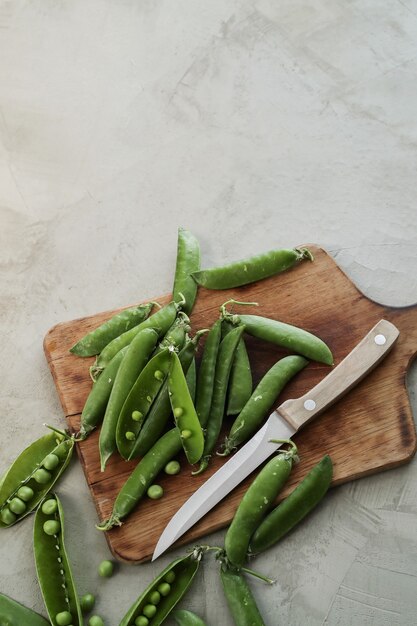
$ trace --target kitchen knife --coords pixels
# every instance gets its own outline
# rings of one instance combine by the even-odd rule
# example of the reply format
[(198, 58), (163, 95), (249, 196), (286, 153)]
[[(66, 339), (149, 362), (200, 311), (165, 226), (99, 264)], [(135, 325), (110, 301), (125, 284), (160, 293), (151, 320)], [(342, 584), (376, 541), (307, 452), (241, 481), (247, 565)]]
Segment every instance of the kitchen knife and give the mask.
[(291, 438), (302, 427), (327, 408), (365, 377), (386, 355), (392, 347), (399, 334), (399, 330), (389, 321), (380, 320), (343, 360), (311, 390), (299, 398), (285, 401), (272, 413), (263, 427), (227, 462), (202, 485), (184, 504), (172, 518), (163, 532), (156, 546), (152, 560), (157, 558), (202, 517), (282, 445), (271, 441)]

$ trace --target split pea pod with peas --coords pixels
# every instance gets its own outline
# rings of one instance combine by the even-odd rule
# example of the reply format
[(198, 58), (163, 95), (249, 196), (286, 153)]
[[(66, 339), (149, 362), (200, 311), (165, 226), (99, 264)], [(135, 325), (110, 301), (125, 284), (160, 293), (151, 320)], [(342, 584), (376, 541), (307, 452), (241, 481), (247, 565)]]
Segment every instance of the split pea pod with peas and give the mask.
[(77, 342), (70, 350), (71, 353), (84, 357), (93, 356), (99, 354), (111, 341), (125, 332), (138, 325), (148, 317), (155, 303), (154, 302), (128, 308), (113, 316), (101, 325), (90, 332)]
[[(83, 626), (83, 620), (79, 600), (72, 575), (70, 563), (66, 551), (64, 539), (64, 516), (61, 504), (56, 494), (50, 494), (38, 510), (35, 516), (33, 542), (36, 569), (38, 579), (48, 616), (53, 626)], [(56, 506), (45, 507), (46, 502), (54, 502)], [(53, 511), (45, 514), (44, 510)]]
[(14, 600), (0, 593), (0, 626), (50, 626), (50, 622), (37, 613)]
[(121, 621), (119, 626), (160, 626), (189, 589), (199, 568), (202, 553), (197, 547), (191, 554), (173, 561), (168, 566), (161, 574), (157, 576), (135, 602)]
[(123, 459), (129, 459), (142, 426), (157, 395), (167, 378), (171, 365), (170, 349), (166, 348), (150, 359), (141, 372), (138, 377), (127, 396), (122, 406), (117, 423), (116, 436), (117, 448)]
[(148, 361), (150, 355), (155, 347), (158, 338), (158, 334), (153, 328), (146, 328), (136, 334), (129, 347), (119, 367), (110, 395), (103, 420), (99, 439), (99, 443), (101, 466), (101, 470), (104, 471), (108, 460), (117, 449), (116, 436), (116, 430), (120, 412), (127, 397), (137, 378)]
[(0, 488), (0, 529), (11, 526), (25, 517), (36, 508), (45, 496), (53, 487), (65, 470), (71, 459), (74, 447), (74, 437), (70, 437), (65, 432), (53, 431), (36, 440), (18, 456), (4, 476)]
[(222, 290), (242, 286), (268, 277), (282, 272), (289, 269), (301, 261), (306, 260), (314, 260), (311, 252), (306, 248), (272, 250), (268, 252), (251, 257), (226, 265), (193, 272), (192, 275), (197, 284), (209, 289)]

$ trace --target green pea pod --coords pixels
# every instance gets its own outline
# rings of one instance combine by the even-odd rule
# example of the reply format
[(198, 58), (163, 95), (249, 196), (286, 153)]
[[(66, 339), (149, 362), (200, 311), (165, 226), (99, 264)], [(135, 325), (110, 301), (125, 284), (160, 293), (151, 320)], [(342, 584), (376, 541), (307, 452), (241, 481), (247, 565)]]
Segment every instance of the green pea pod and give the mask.
[(153, 356), (167, 348), (173, 348), (177, 351), (181, 349), (185, 343), (187, 334), (191, 329), (190, 324), (190, 320), (186, 314), (179, 310), (177, 317), (174, 322), (168, 330), (154, 352)]
[[(227, 415), (235, 415), (239, 413), (248, 401), (252, 393), (252, 389), (253, 385), (251, 367), (243, 336), (239, 342), (235, 352), (235, 355), (230, 375), (228, 391), (227, 407), (226, 411)], [(226, 336), (235, 326), (226, 321), (222, 322), (222, 337)]]
[(171, 363), (169, 348), (165, 349), (152, 357), (140, 373), (136, 381), (130, 391), (123, 405), (118, 419), (116, 433), (116, 439), (118, 451), (124, 459), (129, 459), (134, 447), (135, 442), (143, 424), (146, 419), (149, 410), (168, 375)]
[[(51, 490), (66, 468), (72, 456), (74, 445), (74, 438), (52, 432), (35, 441), (18, 456), (4, 476), (0, 491), (0, 528), (8, 527), (21, 520), (34, 510), (47, 493)], [(50, 468), (46, 469), (44, 463)]]
[(122, 487), (115, 500), (110, 518), (97, 526), (98, 529), (106, 531), (111, 529), (114, 525), (121, 525), (121, 521), (134, 509), (140, 500), (146, 493), (148, 488), (153, 484), (154, 480), (163, 469), (167, 463), (175, 457), (180, 451), (182, 447), (181, 438), (180, 434), (177, 428), (173, 428), (164, 434), (147, 453), (142, 458)]
[(311, 252), (305, 248), (297, 249), (291, 249), (273, 250), (223, 266), (193, 272), (192, 276), (198, 284), (208, 289), (227, 289), (237, 287), (251, 283), (285, 271), (304, 259), (313, 260)]
[(172, 615), (178, 626), (206, 626), (206, 623), (199, 617), (194, 613), (187, 610), (181, 609), (179, 610), (175, 610)]
[(220, 344), (217, 358), (212, 402), (209, 419), (207, 423), (206, 437), (204, 447), (203, 455), (199, 470), (193, 474), (200, 473), (206, 469), (219, 436), (222, 424), (225, 407), (228, 383), (236, 349), (240, 339), (244, 330), (244, 326), (238, 326), (224, 337)]
[(27, 608), (14, 600), (0, 593), (0, 626), (50, 626), (50, 622), (40, 615), (32, 610)]
[(236, 626), (266, 626), (260, 613), (250, 588), (243, 574), (238, 571), (222, 565), (220, 572), (221, 579), (224, 592), (230, 612)]
[(281, 359), (271, 367), (258, 384), (250, 398), (232, 425), (230, 432), (222, 447), (221, 456), (226, 456), (232, 452), (237, 446), (246, 441), (259, 429), (262, 423), (267, 416), (282, 390), (289, 381), (295, 375), (309, 363), (304, 357), (292, 355)]
[(205, 343), (197, 378), (196, 395), (196, 409), (201, 425), (205, 426), (209, 417), (213, 393), (215, 372), (218, 351), (221, 338), (222, 321), (219, 319), (214, 323), (209, 332)]
[(142, 330), (151, 328), (157, 330), (160, 337), (164, 336), (175, 320), (179, 309), (181, 305), (171, 301), (169, 304), (163, 307), (147, 318), (145, 321), (125, 332), (111, 341), (102, 351), (98, 357), (95, 364), (91, 369), (92, 375), (96, 376), (101, 373), (104, 368), (108, 365), (111, 360), (121, 349), (130, 344), (135, 336)]
[(191, 585), (198, 570), (201, 557), (201, 552), (197, 549), (191, 554), (173, 561), (156, 577), (135, 602), (121, 621), (119, 626), (133, 626), (139, 622), (139, 616), (147, 617), (147, 612), (149, 616), (149, 621), (142, 622), (151, 626), (160, 626), (178, 603), (183, 597)]
[[(131, 459), (145, 455), (156, 442), (163, 432), (171, 415), (171, 405), (168, 390), (168, 381), (165, 381), (157, 397), (151, 407), (147, 418), (143, 425), (130, 457)], [(187, 373), (197, 349), (199, 340), (204, 331), (199, 331), (191, 341), (188, 341), (179, 354), (179, 358), (184, 372)]]
[(191, 464), (197, 463), (200, 459), (202, 455), (204, 447), (204, 436), (187, 384), (180, 360), (175, 352), (170, 354), (171, 362), (171, 367), (168, 376), (168, 390), (175, 422), (180, 433), (183, 447), (188, 461)]
[(225, 312), (225, 319), (235, 324), (243, 324), (247, 333), (258, 338), (280, 346), (314, 361), (321, 362), (329, 365), (333, 365), (333, 357), (329, 348), (321, 339), (307, 331), (297, 327), (275, 320), (255, 315), (235, 315)]
[(192, 273), (200, 269), (200, 249), (198, 241), (192, 233), (179, 227), (178, 232), (177, 257), (173, 291), (173, 297), (174, 301), (180, 301), (184, 296), (185, 300), (183, 308), (186, 313), (190, 314), (193, 308), (197, 292), (197, 285), (191, 276)]
[(37, 575), (47, 612), (52, 624), (57, 625), (57, 615), (66, 612), (71, 613), (71, 626), (83, 626), (83, 621), (80, 606), (64, 542), (64, 514), (59, 498), (54, 494), (50, 494), (44, 502), (56, 501), (55, 512), (44, 513), (44, 505), (40, 506), (35, 515), (33, 543)]
[(272, 507), (276, 497), (287, 481), (293, 465), (293, 458), (298, 450), (293, 444), (291, 452), (280, 452), (267, 463), (258, 474), (245, 493), (240, 503), (225, 537), (225, 549), (228, 560), (234, 565), (239, 567), (243, 566), (246, 560), (250, 538), (268, 511)]
[(196, 362), (194, 357), (186, 374), (186, 380), (187, 384), (193, 404), (195, 403), (196, 385)]
[(104, 416), (109, 398), (113, 387), (117, 372), (129, 346), (126, 346), (115, 355), (103, 372), (103, 373), (94, 384), (84, 406), (81, 416), (80, 430), (78, 435), (81, 439), (85, 439), (98, 425), (102, 420)]
[(99, 442), (101, 465), (101, 471), (104, 471), (107, 462), (117, 448), (116, 441), (116, 428), (120, 412), (127, 397), (137, 378), (147, 362), (149, 357), (155, 346), (158, 338), (158, 333), (151, 328), (145, 328), (136, 335), (132, 341), (118, 369), (112, 390), (109, 398), (100, 433)]
[(79, 356), (85, 357), (97, 355), (114, 339), (144, 321), (149, 315), (155, 303), (151, 302), (146, 304), (128, 308), (115, 315), (98, 327), (86, 335), (71, 348), (70, 352)]
[(281, 503), (263, 520), (254, 533), (251, 539), (249, 549), (250, 554), (257, 554), (267, 549), (276, 543), (317, 506), (326, 493), (332, 480), (333, 470), (331, 458), (327, 454), (313, 468), (289, 496)]

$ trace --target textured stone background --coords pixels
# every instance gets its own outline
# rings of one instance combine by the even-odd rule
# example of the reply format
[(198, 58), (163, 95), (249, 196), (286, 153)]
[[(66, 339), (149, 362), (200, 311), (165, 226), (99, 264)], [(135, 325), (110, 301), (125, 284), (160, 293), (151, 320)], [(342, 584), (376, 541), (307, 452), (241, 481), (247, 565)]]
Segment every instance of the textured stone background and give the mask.
[[(172, 281), (178, 224), (190, 229), (199, 237), (206, 265), (274, 247), (316, 242), (326, 248), (365, 294), (386, 304), (403, 305), (417, 303), (416, 158), (417, 126), (417, 0), (286, 0), (178, 1), (166, 0), (0, 0), (0, 261), (1, 417), (0, 472), (38, 435), (45, 420), (63, 424), (61, 408), (42, 351), (42, 337), (52, 324), (170, 291)], [(285, 623), (294, 626), (391, 626), (415, 624), (417, 560), (417, 466), (415, 461), (404, 467), (333, 490), (318, 511), (280, 546), (258, 561), (259, 569), (280, 579), (274, 588), (253, 585), (267, 624)], [(98, 611), (114, 626), (136, 596), (170, 558), (140, 567), (123, 566), (112, 581), (97, 582), (96, 564), (109, 555), (104, 537), (93, 528), (96, 516), (80, 467), (74, 462), (59, 488), (68, 520), (67, 542), (80, 592), (98, 591)], [(31, 550), (31, 519), (0, 535), (0, 590), (43, 611)], [(196, 610), (211, 624), (230, 625), (215, 568), (207, 568), (184, 605)], [(416, 368), (409, 376), (409, 391), (416, 415)], [(223, 532), (209, 539), (220, 543)]]

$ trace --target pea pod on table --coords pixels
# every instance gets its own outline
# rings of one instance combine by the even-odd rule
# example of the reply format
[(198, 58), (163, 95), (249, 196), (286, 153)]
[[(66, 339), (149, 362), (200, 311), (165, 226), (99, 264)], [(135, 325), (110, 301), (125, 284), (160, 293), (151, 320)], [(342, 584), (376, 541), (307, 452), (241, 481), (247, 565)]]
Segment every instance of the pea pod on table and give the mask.
[(254, 533), (250, 541), (249, 554), (253, 555), (264, 551), (276, 543), (285, 535), (309, 513), (314, 509), (324, 496), (328, 489), (332, 480), (333, 470), (331, 458), (326, 454), (313, 468), (289, 496), (265, 517)]
[(225, 407), (228, 384), (236, 348), (244, 330), (244, 326), (238, 326), (225, 336), (220, 344), (217, 357), (213, 393), (209, 419), (206, 426), (206, 433), (203, 454), (199, 469), (196, 473), (200, 473), (206, 469), (219, 436), (222, 424)]
[(225, 547), (227, 559), (234, 565), (239, 567), (243, 566), (246, 560), (250, 538), (268, 511), (273, 505), (275, 499), (285, 484), (290, 474), (293, 464), (293, 459), (297, 452), (296, 446), (292, 444), (291, 451), (279, 451), (262, 469), (258, 474), (245, 493), (240, 503), (225, 537)]
[(176, 353), (170, 353), (171, 367), (168, 376), (168, 384), (169, 396), (175, 421), (180, 434), (183, 447), (188, 461), (192, 464), (197, 463), (200, 459), (202, 455), (204, 447), (204, 435), (191, 397), (180, 361)]
[(98, 354), (114, 339), (144, 321), (149, 315), (155, 303), (152, 302), (145, 304), (128, 308), (113, 316), (101, 325), (90, 332), (77, 342), (70, 350), (71, 353), (84, 357), (93, 356)]
[(222, 447), (221, 456), (227, 456), (238, 446), (249, 439), (259, 429), (278, 397), (284, 387), (289, 381), (295, 375), (309, 363), (303, 356), (291, 355), (281, 359), (271, 367), (258, 384), (250, 398), (242, 410), (233, 423), (229, 433)]
[(203, 428), (208, 420), (212, 401), (216, 363), (221, 337), (221, 331), (222, 323), (219, 318), (210, 329), (207, 336), (197, 376), (196, 393), (196, 400), (195, 404), (198, 417)]
[(50, 494), (39, 508), (35, 516), (33, 545), (37, 574), (46, 609), (52, 625), (71, 624), (71, 626), (83, 626), (83, 621), (80, 606), (64, 542), (64, 516), (61, 504), (56, 494)]
[(104, 416), (109, 398), (113, 387), (117, 372), (128, 348), (128, 345), (116, 354), (104, 370), (102, 375), (94, 383), (83, 409), (81, 416), (80, 430), (77, 436), (84, 440), (99, 424), (102, 420)]
[(0, 491), (0, 528), (8, 527), (21, 520), (36, 508), (40, 502), (53, 487), (68, 465), (72, 455), (74, 446), (74, 438), (62, 433), (51, 432), (35, 441), (18, 456), (4, 476)]
[(96, 363), (92, 366), (91, 371), (93, 377), (97, 377), (108, 364), (111, 360), (121, 349), (130, 344), (136, 335), (141, 331), (145, 329), (155, 329), (158, 333), (159, 337), (163, 337), (174, 322), (178, 312), (181, 308), (181, 303), (170, 302), (170, 303), (161, 308), (138, 325), (125, 332), (111, 341), (102, 351), (96, 360)]
[(221, 565), (220, 573), (223, 589), (229, 609), (236, 626), (266, 626), (260, 613), (253, 595), (244, 575), (239, 570), (231, 568), (224, 564)]
[(172, 615), (178, 626), (206, 626), (206, 623), (198, 616), (194, 613), (190, 611), (182, 609), (179, 609), (174, 611)]
[(187, 334), (191, 329), (190, 324), (190, 320), (184, 312), (179, 311), (174, 322), (168, 330), (155, 350), (153, 356), (167, 348), (174, 348), (176, 351), (181, 350), (186, 340)]
[(118, 369), (112, 390), (111, 391), (100, 432), (99, 443), (101, 466), (101, 471), (104, 471), (108, 460), (115, 451), (117, 447), (116, 440), (116, 431), (118, 419), (124, 403), (137, 378), (147, 362), (150, 355), (155, 347), (158, 337), (158, 333), (151, 328), (146, 328), (136, 334), (129, 347)]
[(153, 484), (154, 480), (164, 468), (168, 462), (172, 460), (180, 451), (182, 447), (181, 437), (177, 428), (175, 427), (164, 434), (143, 457), (130, 475), (118, 494), (114, 503), (110, 518), (102, 522), (97, 528), (106, 531), (117, 525), (121, 525), (123, 519), (127, 517), (146, 493), (149, 487)]
[(14, 600), (0, 593), (0, 626), (50, 626), (50, 622), (37, 613)]
[[(226, 411), (227, 415), (236, 415), (241, 411), (251, 396), (253, 384), (250, 362), (243, 337), (241, 337), (237, 346), (231, 371), (228, 388), (227, 408)], [(222, 335), (223, 337), (235, 327), (227, 321), (223, 321), (222, 326)]]
[(157, 576), (135, 602), (121, 621), (119, 626), (160, 626), (185, 594), (193, 581), (199, 567), (201, 557), (201, 553), (197, 548), (191, 554), (173, 561), (168, 566), (161, 574)]
[(174, 301), (179, 301), (184, 297), (185, 301), (183, 308), (186, 313), (190, 314), (193, 308), (197, 292), (197, 285), (191, 276), (192, 272), (200, 270), (200, 249), (198, 241), (192, 233), (179, 227), (178, 232), (177, 257), (173, 290), (173, 297)]
[[(155, 443), (164, 431), (172, 412), (171, 407), (168, 390), (168, 381), (166, 380), (150, 409), (148, 416), (142, 427), (131, 454), (132, 459), (146, 454)], [(196, 352), (200, 338), (207, 331), (203, 330), (197, 332), (193, 339), (187, 342), (178, 355), (184, 372), (187, 373)]]
[(228, 312), (224, 311), (224, 318), (236, 325), (245, 325), (245, 332), (255, 337), (280, 346), (314, 361), (321, 362), (329, 365), (333, 365), (333, 357), (331, 351), (324, 341), (311, 333), (298, 327), (294, 326), (272, 319), (256, 315), (234, 315)]
[(192, 275), (197, 284), (209, 289), (227, 289), (242, 286), (268, 277), (284, 271), (292, 267), (297, 263), (305, 259), (313, 260), (313, 256), (309, 250), (305, 248), (297, 248), (293, 249), (288, 249), (274, 250), (232, 263), (226, 265), (193, 272)]
[(135, 442), (150, 409), (168, 374), (171, 365), (170, 350), (166, 348), (150, 359), (141, 372), (126, 398), (122, 407), (120, 413), (117, 423), (116, 436), (117, 448), (123, 459), (129, 459), (134, 448)]

